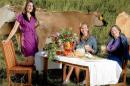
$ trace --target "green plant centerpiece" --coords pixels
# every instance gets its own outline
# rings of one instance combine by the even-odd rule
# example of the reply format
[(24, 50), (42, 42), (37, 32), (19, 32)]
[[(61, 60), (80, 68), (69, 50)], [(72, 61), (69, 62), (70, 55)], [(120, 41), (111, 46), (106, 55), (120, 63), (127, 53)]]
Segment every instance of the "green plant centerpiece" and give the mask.
[(58, 49), (58, 45), (54, 42), (56, 41), (51, 40), (53, 39), (51, 38), (48, 39), (52, 41), (49, 41), (49, 42), (45, 44), (45, 48), (44, 48), (47, 53), (49, 61), (55, 60), (54, 59), (56, 55), (56, 50)]
[(61, 28), (61, 31), (58, 33), (56, 33), (50, 36), (48, 40), (48, 41), (45, 46), (45, 50), (46, 50), (48, 54), (48, 58), (49, 60), (53, 60), (55, 57), (57, 53), (57, 51), (60, 52), (58, 51), (64, 52), (61, 54), (66, 55), (67, 55), (73, 52), (74, 42), (78, 37), (76, 33), (73, 33), (72, 28)]

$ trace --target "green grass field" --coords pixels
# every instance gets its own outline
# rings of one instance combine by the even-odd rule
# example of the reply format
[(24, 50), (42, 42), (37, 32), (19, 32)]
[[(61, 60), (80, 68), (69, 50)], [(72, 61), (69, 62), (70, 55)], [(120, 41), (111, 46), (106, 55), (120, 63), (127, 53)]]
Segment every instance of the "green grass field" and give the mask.
[[(103, 14), (104, 18), (108, 23), (109, 24), (105, 27), (91, 27), (95, 29), (93, 29), (92, 34), (98, 39), (98, 43), (99, 45), (106, 44), (109, 38), (108, 35), (109, 28), (114, 24), (115, 24), (115, 21), (116, 17), (120, 12), (125, 11), (129, 14), (130, 14), (130, 0), (33, 0), (38, 8), (39, 7), (40, 7), (47, 10), (48, 11), (75, 11), (90, 12), (97, 11), (97, 10)], [(1, 50), (0, 53), (0, 86), (7, 86), (7, 81), (4, 79), (6, 78), (5, 65), (2, 53), (1, 54)], [(22, 4), (27, 0), (0, 0), (0, 7), (2, 7), (4, 5), (8, 4), (18, 6), (24, 5)], [(54, 78), (58, 76), (53, 76), (51, 75), (56, 75), (51, 72), (50, 71), (48, 79), (49, 77), (53, 77), (53, 79), (50, 79), (49, 82), (52, 83), (52, 86), (61, 86), (61, 76), (57, 77), (59, 78)], [(127, 86), (130, 86), (130, 62), (128, 66), (127, 77)], [(67, 86), (75, 86), (77, 85), (72, 82)], [(18, 60), (21, 59), (21, 55), (17, 53), (18, 57)], [(17, 47), (16, 45), (16, 50), (18, 51)], [(1, 38), (3, 38), (2, 36)]]

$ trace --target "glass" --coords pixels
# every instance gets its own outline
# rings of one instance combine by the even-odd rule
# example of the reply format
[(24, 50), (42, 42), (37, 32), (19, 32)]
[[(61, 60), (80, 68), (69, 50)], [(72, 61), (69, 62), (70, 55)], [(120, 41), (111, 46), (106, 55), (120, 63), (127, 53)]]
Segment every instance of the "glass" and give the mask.
[(74, 51), (75, 56), (80, 57), (86, 56), (85, 55), (85, 48), (81, 45), (77, 45), (75, 52)]

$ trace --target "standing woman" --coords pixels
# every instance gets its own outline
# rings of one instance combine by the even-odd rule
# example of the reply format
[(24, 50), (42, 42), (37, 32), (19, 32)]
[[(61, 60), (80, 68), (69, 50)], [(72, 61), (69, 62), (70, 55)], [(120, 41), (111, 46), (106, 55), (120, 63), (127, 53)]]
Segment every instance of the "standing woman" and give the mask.
[(16, 17), (16, 20), (14, 26), (7, 39), (2, 42), (7, 42), (11, 39), (18, 29), (19, 26), (20, 28), (20, 33), (21, 37), (20, 35), (21, 39), (20, 37), (21, 50), (23, 54), (26, 58), (24, 59), (26, 60), (18, 64), (29, 66), (32, 66), (34, 63), (34, 56), (35, 54), (38, 50), (38, 39), (35, 28), (39, 25), (38, 24), (35, 14), (35, 10), (36, 10), (34, 5), (32, 1), (31, 0), (27, 0), (25, 7), (23, 12)]

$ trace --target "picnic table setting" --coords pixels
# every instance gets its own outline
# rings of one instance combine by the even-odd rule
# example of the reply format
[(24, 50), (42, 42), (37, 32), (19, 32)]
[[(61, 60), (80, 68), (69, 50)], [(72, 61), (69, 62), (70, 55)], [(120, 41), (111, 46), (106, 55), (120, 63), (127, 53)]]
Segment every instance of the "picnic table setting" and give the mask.
[[(120, 77), (120, 75), (122, 71), (122, 69), (116, 61), (106, 59), (106, 58), (99, 57), (95, 55), (89, 54), (91, 53), (85, 52), (85, 50), (84, 49), (79, 47), (80, 48), (75, 49), (73, 48), (74, 44), (74, 42), (72, 42), (72, 39), (74, 38), (69, 38), (74, 36), (70, 33), (66, 32), (61, 34), (64, 34), (64, 39), (61, 40), (64, 41), (64, 44), (62, 44), (63, 46), (59, 49), (55, 48), (56, 45), (52, 43), (49, 46), (49, 49), (51, 49), (51, 47), (50, 46), (52, 46), (52, 50), (50, 54), (50, 52), (47, 53), (49, 61), (50, 60), (56, 62), (61, 62), (63, 64), (69, 64), (81, 66), (90, 68), (89, 69), (89, 72), (90, 86), (101, 85), (115, 84), (119, 82), (118, 81)], [(65, 40), (65, 36), (66, 38), (68, 41)], [(65, 35), (67, 33), (70, 35)], [(44, 55), (46, 55), (45, 52)], [(81, 76), (80, 78), (82, 78)]]

